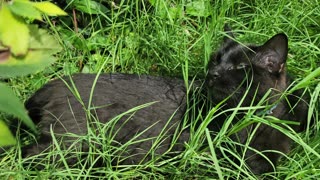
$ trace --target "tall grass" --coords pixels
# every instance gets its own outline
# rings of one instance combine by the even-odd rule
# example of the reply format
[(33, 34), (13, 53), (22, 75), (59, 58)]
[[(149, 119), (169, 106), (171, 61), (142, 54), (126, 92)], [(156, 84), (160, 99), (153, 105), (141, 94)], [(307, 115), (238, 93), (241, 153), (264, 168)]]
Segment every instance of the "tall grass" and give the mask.
[[(278, 165), (276, 174), (269, 174), (269, 178), (280, 179), (317, 179), (320, 175), (320, 165), (319, 104), (320, 80), (319, 76), (320, 54), (320, 3), (316, 0), (308, 0), (304, 1), (294, 0), (268, 1), (264, 0), (250, 1), (241, 0), (215, 1), (187, 1), (179, 0), (175, 1), (165, 0), (145, 1), (134, 0), (121, 2), (115, 1), (108, 1), (107, 5), (108, 11), (95, 15), (89, 15), (77, 10), (78, 27), (74, 27), (70, 17), (58, 19), (55, 26), (46, 26), (57, 33), (65, 49), (58, 56), (60, 60), (42, 72), (22, 78), (8, 80), (9, 84), (22, 99), (26, 99), (37, 89), (54, 77), (76, 73), (119, 72), (179, 77), (185, 79), (186, 84), (194, 78), (200, 79), (205, 77), (207, 64), (211, 53), (219, 47), (224, 33), (222, 30), (225, 23), (231, 25), (239, 41), (244, 42), (261, 44), (276, 33), (285, 32), (289, 38), (289, 55), (287, 63), (288, 72), (294, 76), (294, 88), (307, 88), (307, 93), (311, 94), (309, 113), (315, 115), (315, 125), (308, 127), (307, 131), (299, 134), (292, 131), (282, 129), (275, 123), (270, 124), (287, 134), (294, 142), (292, 151), (281, 159)], [(79, 138), (74, 144), (84, 139), (102, 148), (90, 147), (88, 158), (81, 162), (81, 150), (75, 150), (74, 155), (80, 159), (78, 168), (70, 167), (65, 163), (64, 154), (69, 152), (58, 151), (60, 142), (55, 140), (53, 150), (46, 156), (58, 160), (60, 165), (43, 161), (44, 170), (36, 171), (29, 167), (22, 166), (24, 162), (31, 159), (22, 159), (18, 148), (10, 150), (0, 161), (0, 177), (6, 179), (88, 179), (92, 178), (129, 179), (227, 179), (231, 177), (237, 179), (257, 179), (244, 164), (244, 158), (235, 152), (235, 143), (228, 136), (234, 132), (250, 123), (253, 119), (259, 123), (265, 124), (270, 122), (265, 119), (253, 116), (253, 112), (261, 108), (257, 106), (244, 108), (238, 107), (232, 110), (235, 114), (227, 120), (227, 124), (231, 122), (236, 113), (246, 111), (249, 115), (238, 124), (232, 127), (226, 125), (217, 136), (212, 137), (206, 128), (206, 124), (213, 120), (217, 113), (218, 106), (211, 108), (207, 116), (203, 117), (200, 112), (195, 112), (194, 106), (190, 104), (189, 109), (191, 115), (186, 117), (186, 122), (192, 121), (190, 128), (190, 141), (185, 144), (186, 150), (177, 156), (155, 163), (153, 161), (133, 166), (112, 167), (110, 155), (115, 152), (122, 151), (121, 147), (111, 147), (112, 135), (104, 136), (107, 128), (113, 128), (108, 124), (98, 124), (97, 126), (101, 134), (97, 134), (88, 129), (88, 134), (82, 136), (71, 134), (67, 135)], [(106, 166), (102, 168), (93, 167), (98, 156), (106, 162)], [(233, 156), (239, 161), (240, 165), (233, 162), (229, 155)], [(199, 129), (193, 128), (197, 122), (203, 122)], [(217, 152), (221, 153), (223, 158), (218, 158)], [(190, 103), (197, 100), (189, 99)], [(243, 148), (249, 147), (243, 144)]]

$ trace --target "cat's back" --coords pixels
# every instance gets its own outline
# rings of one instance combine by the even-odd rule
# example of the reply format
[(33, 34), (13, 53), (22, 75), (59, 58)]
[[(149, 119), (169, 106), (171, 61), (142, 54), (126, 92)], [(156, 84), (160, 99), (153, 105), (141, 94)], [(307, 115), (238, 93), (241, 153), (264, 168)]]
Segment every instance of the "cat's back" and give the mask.
[[(138, 139), (142, 139), (159, 136), (164, 127), (172, 128), (168, 132), (173, 134), (184, 114), (186, 89), (182, 79), (158, 77), (144, 75), (116, 74), (100, 74), (97, 78), (97, 74), (76, 74), (51, 81), (38, 90), (25, 104), (30, 116), (33, 120), (40, 128), (42, 138), (50, 135), (51, 127), (55, 134), (72, 133), (82, 135), (87, 134), (87, 129), (88, 121), (97, 121), (103, 124), (112, 120), (116, 121), (113, 128), (116, 135), (115, 137), (117, 142), (124, 143), (132, 138), (137, 134), (143, 132)], [(43, 147), (32, 147), (25, 150), (26, 154), (36, 154), (48, 146), (48, 144), (43, 143)], [(141, 153), (136, 151), (140, 146), (145, 147), (145, 152), (152, 146), (151, 142), (145, 142), (143, 145), (139, 144), (130, 148), (133, 152), (128, 154), (132, 154)], [(130, 160), (129, 162), (138, 161), (142, 158), (138, 157)], [(170, 145), (169, 140), (165, 144)], [(162, 149), (160, 153), (166, 149)]]
[(95, 74), (76, 74), (72, 76), (66, 76), (60, 79), (56, 79), (49, 82), (36, 92), (26, 103), (26, 107), (29, 111), (35, 108), (50, 106), (56, 103), (61, 105), (68, 102), (72, 103), (75, 101), (87, 107), (89, 102), (91, 102), (91, 106), (107, 106), (121, 104), (129, 108), (148, 103), (160, 101), (167, 102), (175, 106), (181, 104), (185, 95), (185, 88), (183, 80), (180, 79), (159, 77), (143, 75), (125, 74), (102, 74), (98, 76)]
[[(136, 97), (142, 96), (146, 99), (168, 98), (163, 96), (164, 93), (173, 100), (185, 95), (185, 87), (182, 79), (151, 76), (146, 75), (126, 74), (100, 74), (97, 78), (97, 74), (76, 74), (72, 76), (67, 76), (53, 80), (46, 84), (33, 95), (26, 103), (27, 108), (31, 107), (33, 102), (44, 103), (47, 101), (54, 100), (59, 97), (69, 95), (80, 95), (80, 98), (85, 101), (89, 98), (91, 92), (93, 89), (93, 97), (99, 96), (99, 99), (110, 99), (114, 98), (123, 99), (127, 99), (126, 95), (133, 95)], [(106, 97), (107, 94), (113, 96)]]
[[(77, 75), (63, 77), (62, 79), (57, 79), (50, 82), (45, 85), (40, 89), (27, 101), (25, 105), (32, 119), (37, 123), (47, 123), (45, 118), (51, 114), (67, 121), (72, 121), (69, 119), (81, 119), (85, 118), (84, 109), (91, 109), (99, 114), (99, 121), (104, 122), (113, 117), (138, 106), (142, 106), (151, 103), (150, 108), (146, 107), (148, 112), (143, 119), (149, 118), (149, 115), (156, 119), (163, 119), (171, 116), (173, 112), (185, 104), (185, 96), (186, 92), (183, 80), (143, 75), (119, 74), (102, 74), (98, 76), (94, 74), (75, 74)], [(138, 111), (144, 111), (144, 108)], [(158, 112), (153, 113), (154, 110)]]

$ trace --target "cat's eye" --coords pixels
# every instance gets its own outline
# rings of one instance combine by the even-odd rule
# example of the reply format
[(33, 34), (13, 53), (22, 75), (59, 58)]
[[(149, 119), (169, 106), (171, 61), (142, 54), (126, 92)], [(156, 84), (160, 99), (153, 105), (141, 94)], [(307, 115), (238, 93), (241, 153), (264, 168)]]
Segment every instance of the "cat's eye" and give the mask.
[(247, 66), (247, 64), (243, 63), (241, 63), (235, 66), (231, 66), (226, 69), (229, 71), (236, 69), (236, 70), (245, 69)]
[(230, 70), (234, 70), (234, 66), (230, 66), (227, 70), (230, 71)]
[(247, 64), (243, 63), (241, 63), (237, 65), (236, 68), (237, 69), (243, 69), (247, 67)]

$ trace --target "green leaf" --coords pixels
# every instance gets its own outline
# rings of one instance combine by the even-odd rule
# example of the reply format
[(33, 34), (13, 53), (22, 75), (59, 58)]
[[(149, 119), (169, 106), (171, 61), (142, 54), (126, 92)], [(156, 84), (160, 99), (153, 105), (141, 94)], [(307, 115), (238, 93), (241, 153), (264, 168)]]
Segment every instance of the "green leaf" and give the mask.
[(50, 52), (50, 54), (53, 54), (60, 51), (61, 49), (61, 47), (57, 40), (45, 30), (44, 29), (40, 29), (35, 25), (31, 25), (29, 26), (31, 37), (30, 35), (29, 45), (29, 49), (33, 51), (38, 50), (46, 50), (46, 53)]
[(153, 6), (157, 5), (156, 4), (156, 0), (149, 0), (149, 3)]
[(7, 50), (8, 50), (8, 48), (3, 46), (0, 44), (0, 51)]
[(26, 110), (24, 106), (20, 101), (14, 94), (10, 88), (9, 88), (5, 85), (1, 83), (0, 84), (0, 111), (5, 113), (10, 114), (20, 119), (30, 128), (35, 132), (36, 132), (36, 130), (35, 126), (32, 121), (29, 117)]
[(72, 4), (76, 9), (85, 13), (92, 14), (100, 14), (102, 12), (107, 12), (108, 10), (105, 6), (100, 3), (96, 2), (97, 1), (87, 0), (86, 1), (80, 0), (74, 0), (70, 2), (72, 3)]
[(186, 14), (193, 15), (191, 16), (208, 17), (210, 15), (212, 10), (210, 4), (209, 5), (208, 1), (199, 0), (197, 1), (192, 1), (186, 5)]
[(30, 51), (25, 57), (21, 58), (10, 56), (9, 60), (8, 60), (4, 63), (0, 64), (0, 77), (5, 78), (20, 76), (21, 76), (37, 72), (44, 69), (46, 67), (53, 63), (56, 59), (51, 56), (50, 55), (51, 51)]
[(4, 58), (0, 59), (0, 77), (4, 77), (4, 78), (20, 76), (25, 75), (39, 71), (43, 69), (53, 63), (56, 59), (51, 55), (61, 50), (61, 47), (54, 37), (50, 35), (43, 29), (38, 29), (36, 25), (31, 25), (29, 29), (30, 29), (31, 35), (29, 42), (29, 50), (25, 56), (18, 57), (10, 55), (11, 56), (6, 56), (9, 54), (2, 54), (7, 51), (0, 52), (0, 57), (3, 55)]
[(23, 0), (16, 0), (11, 3), (13, 4), (8, 5), (9, 8), (14, 14), (31, 19), (35, 19), (42, 20), (41, 13), (34, 7), (33, 7), (31, 2)]
[(61, 8), (50, 2), (31, 2), (33, 6), (34, 7), (41, 11), (42, 12), (50, 16), (56, 16), (63, 15), (67, 15), (67, 13), (61, 9)]
[(320, 76), (320, 68), (319, 66), (316, 70), (312, 71), (309, 75), (304, 78), (295, 86), (291, 89), (290, 88), (290, 92), (292, 92), (299, 89), (304, 88), (310, 85), (316, 78)]
[(0, 121), (0, 130), (1, 128), (0, 135), (0, 147), (8, 146), (13, 145), (16, 143), (16, 139), (14, 137), (6, 124), (1, 120)]
[(1, 9), (0, 10), (0, 42), (5, 46), (10, 48), (11, 53), (12, 53), (17, 56), (21, 56), (26, 54), (28, 48), (29, 38), (30, 37), (29, 32), (28, 26), (18, 17), (13, 15), (9, 9), (8, 8), (6, 4), (3, 4)]
[(172, 18), (173, 19), (177, 19), (182, 17), (183, 15), (183, 10), (182, 6), (177, 6), (175, 7), (170, 7), (169, 9), (169, 13)]

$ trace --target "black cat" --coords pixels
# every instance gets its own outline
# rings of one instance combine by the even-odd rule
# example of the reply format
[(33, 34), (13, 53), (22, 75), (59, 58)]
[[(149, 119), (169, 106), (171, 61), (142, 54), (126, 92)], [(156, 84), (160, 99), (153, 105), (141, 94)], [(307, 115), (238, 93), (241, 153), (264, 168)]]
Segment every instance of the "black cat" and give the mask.
[[(301, 125), (291, 125), (291, 127), (298, 132), (304, 130), (307, 122), (307, 111), (308, 107), (305, 100), (301, 99), (302, 93), (296, 92), (285, 97), (280, 97), (287, 91), (290, 84), (286, 71), (286, 62), (288, 51), (288, 40), (286, 34), (278, 34), (274, 36), (261, 46), (251, 45), (244, 46), (236, 42), (232, 33), (228, 27), (224, 27), (227, 35), (224, 39), (224, 43), (221, 49), (212, 56), (208, 66), (208, 74), (206, 80), (207, 90), (213, 103), (218, 105), (221, 101), (225, 101), (223, 105), (223, 110), (234, 108), (238, 106), (247, 107), (261, 103), (270, 107), (264, 111), (258, 111), (256, 114), (260, 116), (265, 116), (265, 119), (272, 119), (267, 117), (272, 116), (284, 120), (298, 121)], [(265, 124), (260, 124), (257, 128), (257, 124), (252, 124), (233, 135), (233, 139), (242, 144), (245, 144), (252, 132), (256, 131), (250, 141), (249, 146), (263, 153), (268, 159), (256, 153), (252, 150), (248, 149), (245, 155), (246, 162), (252, 171), (256, 174), (273, 171), (273, 167), (281, 155), (275, 152), (270, 152), (271, 149), (285, 153), (289, 152), (291, 140), (277, 129)], [(234, 112), (227, 112), (222, 116), (213, 121), (213, 128), (220, 127), (227, 117)], [(239, 112), (233, 123), (237, 120), (241, 120), (242, 116)], [(265, 96), (268, 90), (270, 94), (266, 98)]]
[[(150, 160), (152, 156), (156, 157), (169, 151), (176, 152), (183, 150), (183, 143), (188, 141), (189, 135), (188, 129), (183, 130), (179, 128), (186, 111), (186, 97), (187, 91), (183, 80), (158, 77), (121, 74), (101, 74), (94, 84), (96, 75), (88, 74), (77, 74), (70, 77), (51, 81), (33, 95), (25, 104), (30, 116), (39, 127), (40, 137), (37, 142), (22, 149), (24, 157), (39, 154), (47, 149), (52, 143), (51, 133), (55, 134), (63, 149), (82, 147), (82, 152), (87, 152), (92, 145), (80, 140), (74, 147), (76, 139), (71, 136), (64, 136), (65, 133), (84, 135), (88, 133), (88, 125), (95, 130), (101, 128), (106, 135), (113, 137), (105, 142), (122, 148), (113, 153), (115, 164), (138, 164)], [(236, 108), (244, 97), (241, 107), (258, 104), (270, 89), (271, 92), (263, 104), (272, 106), (267, 113), (261, 113), (282, 119), (305, 123), (307, 107), (299, 98), (289, 98), (291, 105), (284, 98), (280, 99), (282, 92), (286, 91), (289, 84), (286, 73), (285, 66), (288, 50), (287, 35), (281, 34), (276, 35), (261, 46), (250, 45), (244, 46), (234, 41), (232, 33), (227, 29), (228, 37), (225, 37), (223, 47), (213, 55), (208, 67), (208, 73), (205, 84), (204, 94), (208, 94), (209, 101), (215, 105), (225, 100), (223, 109)], [(273, 171), (273, 167), (280, 156), (278, 153), (264, 152), (264, 150), (276, 150), (285, 153), (289, 151), (291, 140), (279, 131), (265, 124), (260, 124), (250, 142), (250, 146), (262, 152), (270, 161), (251, 150), (245, 152), (246, 161), (251, 170), (257, 174)], [(236, 141), (245, 144), (248, 136), (257, 124), (252, 124), (231, 137)], [(224, 116), (212, 120), (208, 128), (216, 131), (222, 126), (229, 114), (225, 112)], [(67, 160), (69, 164), (76, 163), (78, 159), (70, 156)], [(138, 106), (143, 106), (138, 111), (129, 110)], [(97, 124), (100, 122), (106, 125), (102, 128)], [(301, 126), (291, 126), (298, 131)], [(241, 119), (243, 115), (238, 115), (236, 119)], [(116, 116), (127, 111), (126, 115)], [(126, 146), (127, 141), (131, 141), (130, 145)], [(291, 107), (295, 107), (291, 112)]]

